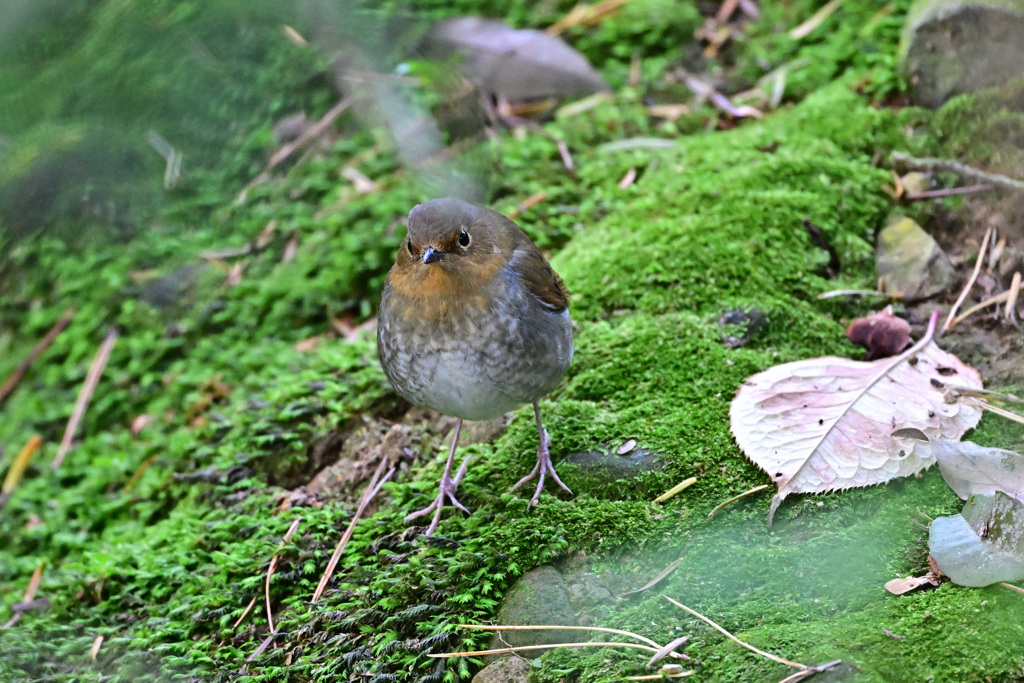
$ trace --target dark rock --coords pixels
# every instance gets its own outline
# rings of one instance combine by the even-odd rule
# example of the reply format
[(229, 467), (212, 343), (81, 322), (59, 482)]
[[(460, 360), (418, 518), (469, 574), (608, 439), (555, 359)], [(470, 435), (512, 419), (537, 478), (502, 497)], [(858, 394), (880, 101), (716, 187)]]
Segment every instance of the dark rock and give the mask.
[(930, 107), (937, 107), (955, 95), (1002, 85), (1024, 73), (1024, 3), (1020, 0), (918, 0), (910, 10), (904, 30), (901, 48), (902, 69), (908, 78), (915, 101)]

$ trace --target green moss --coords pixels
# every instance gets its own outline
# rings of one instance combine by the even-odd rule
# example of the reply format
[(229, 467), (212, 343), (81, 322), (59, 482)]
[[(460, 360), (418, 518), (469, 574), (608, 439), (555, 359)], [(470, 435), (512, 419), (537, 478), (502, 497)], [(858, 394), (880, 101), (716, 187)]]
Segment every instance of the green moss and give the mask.
[[(5, 377), (69, 305), (79, 309), (73, 324), (34, 366), (2, 409), (0, 467), (6, 468), (33, 432), (47, 444), (0, 514), (0, 604), (13, 605), (40, 563), (49, 611), (28, 613), (0, 639), (0, 680), (232, 680), (243, 670), (251, 680), (467, 681), (480, 661), (428, 659), (427, 654), (484, 647), (490, 636), (458, 630), (457, 623), (493, 619), (507, 589), (523, 572), (581, 551), (625, 585), (639, 587), (678, 556), (685, 561), (658, 589), (707, 614), (758, 646), (810, 664), (843, 658), (866, 680), (1007, 681), (1020, 677), (1021, 603), (1009, 592), (952, 587), (894, 598), (881, 589), (887, 579), (925, 571), (927, 550), (916, 509), (935, 517), (960, 507), (936, 472), (876, 489), (786, 499), (773, 532), (766, 529), (764, 498), (735, 504), (710, 521), (706, 515), (720, 500), (766, 480), (737, 450), (728, 431), (728, 405), (741, 379), (777, 362), (830, 353), (852, 355), (838, 318), (863, 312), (853, 304), (815, 299), (822, 290), (873, 284), (872, 235), (890, 209), (876, 155), (897, 146), (917, 151), (936, 143), (924, 112), (879, 110), (869, 103), (901, 85), (891, 66), (903, 2), (887, 14), (869, 3), (847, 5), (799, 44), (777, 34), (775, 24), (795, 25), (815, 9), (803, 1), (774, 6), (721, 61), (735, 60), (734, 86), (751, 85), (765, 69), (790, 61), (789, 105), (730, 131), (702, 132), (717, 116), (704, 107), (669, 127), (649, 120), (640, 91), (623, 89), (615, 101), (546, 125), (569, 144), (579, 173), (566, 174), (556, 144), (547, 137), (502, 135), (482, 150), (499, 160), (492, 204), (505, 212), (538, 190), (547, 194), (519, 220), (547, 251), (572, 292), (577, 352), (567, 380), (541, 405), (560, 473), (577, 496), (547, 491), (535, 510), (507, 489), (531, 467), (537, 442), (531, 411), (522, 409), (499, 439), (460, 450), (474, 459), (459, 494), (473, 515), (447, 514), (434, 540), (411, 537), (402, 517), (433, 498), (447, 448), (428, 431), (355, 533), (320, 604), (308, 601), (353, 512), (352, 495), (282, 507), (284, 492), (310, 479), (318, 444), (355, 433), (364, 420), (394, 419), (397, 402), (376, 363), (373, 341), (329, 339), (301, 352), (296, 343), (329, 332), (336, 317), (369, 317), (411, 205), (427, 197), (389, 149), (366, 152), (360, 166), (381, 188), (363, 197), (337, 178), (337, 168), (373, 145), (373, 133), (355, 131), (236, 202), (237, 178), (270, 144), (266, 126), (248, 136), (215, 169), (191, 174), (154, 225), (124, 245), (88, 241), (76, 247), (43, 235), (26, 240), (0, 260), (0, 377)], [(783, 666), (754, 657), (650, 592), (607, 604), (604, 625), (634, 630), (664, 643), (687, 630), (700, 674), (709, 680), (778, 681), (788, 673)], [(615, 82), (624, 80), (634, 48), (644, 57), (643, 73), (658, 75), (683, 58), (674, 35), (690, 33), (698, 18), (690, 6), (660, 14), (661, 2), (635, 2), (594, 30), (575, 29), (571, 37)], [(562, 458), (630, 439), (661, 456), (661, 467), (632, 481), (597, 481)], [(56, 474), (48, 466), (97, 345), (114, 323), (122, 333), (79, 433), (79, 443)], [(546, 654), (537, 680), (611, 681), (641, 670), (638, 657), (603, 650)], [(231, 261), (246, 265), (239, 285), (226, 286), (227, 269), (202, 264), (200, 252), (249, 244), (273, 219), (277, 226), (268, 246)], [(741, 349), (726, 348), (722, 312), (757, 308), (768, 321)], [(551, 24), (573, 3), (516, 3), (507, 8), (513, 24)], [(269, 595), (279, 638), (252, 662), (246, 662), (266, 636), (265, 573), (275, 551), (279, 558)], [(827, 255), (807, 238), (804, 219), (818, 226), (839, 254), (840, 278), (825, 278)], [(614, 151), (603, 144), (639, 136), (676, 139), (671, 149)], [(985, 420), (978, 441), (1009, 446), (1019, 434)], [(430, 17), (480, 10), (482, 2), (424, 3)], [(698, 483), (662, 506), (649, 503), (652, 495), (692, 475)], [(171, 35), (194, 19), (184, 6), (168, 17)], [(137, 436), (129, 428), (139, 414), (154, 418)], [(395, 2), (377, 12), (393, 19), (408, 7)], [(300, 64), (282, 58), (262, 79)], [(75, 44), (92, 50), (109, 27)], [(280, 538), (297, 518), (298, 534), (279, 549)], [(105, 62), (82, 83), (95, 83), (115, 62)], [(111, 1), (96, 18), (108, 18), (127, 3)], [(630, 167), (638, 171), (632, 187), (617, 187)], [(94, 663), (89, 651), (98, 635), (105, 638)], [(259, 111), (265, 118), (299, 92)]]

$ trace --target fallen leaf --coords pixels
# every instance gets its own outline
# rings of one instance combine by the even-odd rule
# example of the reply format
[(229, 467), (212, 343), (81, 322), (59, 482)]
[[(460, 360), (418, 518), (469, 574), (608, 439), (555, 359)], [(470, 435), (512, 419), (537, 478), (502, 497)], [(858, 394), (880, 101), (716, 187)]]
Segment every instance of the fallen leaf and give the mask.
[(940, 582), (940, 578), (932, 572), (929, 572), (924, 575), (919, 577), (908, 576), (900, 579), (893, 579), (885, 583), (884, 586), (887, 591), (895, 595), (900, 595), (914, 590), (925, 585), (937, 586)]
[(890, 357), (902, 351), (908, 345), (911, 327), (906, 321), (894, 315), (892, 306), (888, 306), (881, 311), (868, 316), (856, 319), (847, 327), (846, 334), (848, 339), (853, 343), (865, 346), (869, 352), (867, 360), (873, 360)]
[(899, 431), (896, 435), (920, 439), (914, 446), (915, 452), (922, 457), (937, 460), (945, 481), (962, 500), (974, 494), (991, 495), (1000, 491), (1024, 502), (1024, 456), (1013, 451), (992, 447), (984, 447), (969, 441), (956, 441), (930, 438), (922, 432), (907, 429)]
[(971, 495), (960, 515), (936, 518), (930, 526), (929, 551), (937, 567), (956, 584), (973, 587), (987, 586), (994, 583), (1024, 579), (1024, 503), (1001, 492), (990, 495)]
[(130, 427), (130, 432), (132, 436), (138, 436), (139, 433), (155, 419), (151, 414), (138, 414), (132, 421)]
[(584, 56), (561, 39), (536, 30), (516, 30), (499, 21), (477, 17), (463, 17), (440, 21), (424, 39), (427, 52), (442, 59), (461, 54), (463, 60), (459, 67), (464, 76), (482, 88), (512, 101), (520, 101), (553, 96), (569, 97), (610, 90), (609, 86)]
[(776, 366), (745, 380), (730, 408), (731, 430), (744, 454), (770, 475), (778, 488), (769, 510), (769, 525), (780, 502), (790, 493), (816, 493), (872, 485), (915, 474), (934, 462), (915, 453), (912, 439), (893, 437), (893, 431), (912, 426), (934, 437), (957, 439), (980, 421), (981, 410), (959, 401), (945, 403), (942, 387), (950, 374), (955, 374), (959, 385), (982, 388), (978, 372), (932, 342), (936, 318), (933, 314), (927, 333), (915, 346), (896, 357), (868, 362), (835, 357), (817, 358)]

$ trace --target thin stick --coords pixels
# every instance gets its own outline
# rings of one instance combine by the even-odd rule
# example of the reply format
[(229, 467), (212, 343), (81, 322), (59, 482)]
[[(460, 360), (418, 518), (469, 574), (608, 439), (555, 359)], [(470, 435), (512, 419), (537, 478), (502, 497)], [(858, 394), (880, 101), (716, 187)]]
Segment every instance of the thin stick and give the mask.
[(1003, 317), (1008, 320), (1012, 318), (1021, 289), (1022, 279), (1021, 271), (1017, 271), (1013, 274), (1009, 291), (1010, 295), (1007, 299)]
[(1024, 594), (1024, 588), (1019, 587), (1005, 582), (1000, 582), (998, 585), (1008, 589), (1019, 593)]
[(916, 158), (908, 154), (899, 152), (892, 152), (892, 161), (916, 170), (951, 172), (977, 183), (982, 184), (990, 184), (1003, 189), (1019, 191), (1024, 191), (1024, 182), (1002, 175), (989, 173), (954, 160), (931, 158)]
[[(653, 647), (653, 652), (657, 652), (662, 648), (659, 644), (649, 638), (627, 631), (609, 628), (599, 627), (568, 626), (556, 625), (484, 625), (460, 624), (458, 627), (473, 630), (497, 631), (510, 630), (561, 630), (584, 631), (595, 631), (620, 635), (636, 639)], [(680, 659), (690, 659), (681, 653), (670, 653), (670, 656)]]
[(594, 25), (615, 12), (631, 0), (601, 0), (593, 5), (576, 4), (570, 12), (546, 29), (547, 34), (553, 36), (559, 35), (569, 28), (581, 24), (587, 26)]
[(980, 271), (992, 232), (991, 225), (986, 231), (979, 252), (974, 269), (965, 286), (949, 313), (943, 328), (943, 333), (947, 332), (952, 326), (957, 311), (967, 296), (978, 276)]
[(34, 455), (42, 444), (42, 438), (37, 434), (31, 437), (22, 448), (17, 457), (10, 467), (4, 480), (0, 493), (4, 495), (10, 494), (20, 482), (29, 463)]
[(696, 477), (689, 477), (654, 499), (653, 503), (661, 503), (673, 497), (682, 491), (696, 483), (697, 479)]
[(254, 596), (250, 602), (241, 615), (232, 626), (232, 630), (236, 629), (250, 612), (254, 606), (257, 600), (257, 596)]
[(939, 198), (947, 196), (964, 195), (988, 191), (994, 189), (993, 185), (989, 184), (978, 184), (974, 185), (925, 191), (918, 193), (908, 193), (901, 198), (906, 201), (915, 201), (935, 198)]
[(117, 328), (110, 328), (100, 348), (90, 366), (85, 380), (78, 396), (57, 453), (51, 465), (51, 469), (55, 471), (59, 468), (71, 446), (75, 433), (107, 363), (118, 336)]
[(233, 202), (237, 205), (244, 202), (250, 190), (270, 179), (272, 170), (296, 151), (315, 138), (320, 136), (338, 117), (353, 105), (356, 100), (352, 97), (345, 97), (315, 123), (304, 130), (302, 134), (293, 141), (279, 148), (272, 156), (266, 167), (252, 180), (246, 185)]
[(28, 355), (0, 387), (0, 407), (2, 405), (23, 377), (33, 362), (46, 351), (56, 338), (67, 326), (73, 318), (76, 312), (73, 308), (69, 308), (47, 333), (33, 348)]
[(796, 27), (789, 31), (789, 37), (793, 40), (799, 40), (807, 36), (815, 30), (834, 12), (843, 4), (844, 0), (832, 0), (823, 6), (808, 19)]
[(671, 563), (655, 577), (639, 589), (629, 591), (621, 594), (620, 597), (624, 597), (630, 595), (639, 593), (647, 590), (655, 586), (675, 570), (682, 562), (684, 558), (680, 557)]
[(622, 647), (642, 650), (648, 652), (657, 653), (658, 649), (634, 643), (612, 642), (583, 642), (581, 643), (561, 643), (541, 645), (520, 646), (496, 649), (467, 652), (428, 654), (427, 656), (433, 658), (452, 658), (501, 654), (542, 649), (549, 649), (561, 647)]
[(158, 454), (153, 454), (145, 459), (133, 475), (122, 489), (122, 492), (127, 493), (131, 491), (138, 483), (152, 464), (157, 460)]
[(755, 487), (728, 499), (719, 504), (709, 512), (708, 517), (711, 518), (727, 505), (770, 487), (768, 483)]
[(669, 597), (663, 594), (662, 596), (671, 603), (707, 623), (720, 632), (738, 644), (749, 650), (774, 661), (799, 669), (809, 669), (807, 665), (790, 661), (759, 649), (740, 640), (715, 622)]
[(301, 521), (301, 517), (294, 520), (280, 542), (277, 550), (272, 557), (267, 572), (265, 582), (265, 596), (267, 617), (270, 633), (275, 635), (276, 629), (273, 620), (270, 599), (270, 584), (271, 578), (276, 569), (278, 558), (278, 553), (291, 538), (296, 531)]
[(892, 296), (885, 293), (872, 290), (852, 289), (840, 289), (821, 293), (817, 297), (818, 301), (843, 296), (872, 296), (884, 298)]
[(384, 467), (387, 463), (387, 459), (383, 459), (365, 489), (357, 509), (354, 515), (331, 557), (327, 567), (313, 595), (312, 602), (318, 601), (322, 595), (334, 571), (344, 549), (351, 536), (358, 521), (368, 505), (378, 492), (382, 486), (395, 472), (394, 466), (381, 478)]
[(993, 305), (999, 304), (1009, 299), (1011, 295), (1011, 290), (1007, 290), (971, 307), (953, 319), (949, 326), (951, 328), (963, 321), (975, 313)]
[(961, 397), (960, 400), (965, 404), (973, 406), (990, 411), (1005, 418), (1019, 423), (1024, 424), (1024, 417), (1017, 414), (992, 405), (985, 401), (976, 399), (969, 397)]
[(290, 143), (283, 146), (273, 154), (265, 170), (270, 171), (291, 155), (295, 151), (323, 133), (332, 123), (354, 103), (354, 97), (345, 97), (315, 123), (307, 128), (300, 136)]
[[(23, 597), (22, 603), (28, 603), (33, 600), (40, 584), (43, 569), (43, 565), (39, 564), (34, 571)], [(8, 629), (14, 626), (20, 619), (23, 612), (17, 610), (9, 621), (0, 626), (0, 630)]]
[(965, 397), (976, 397), (985, 399), (987, 401), (995, 401), (1001, 403), (1024, 404), (1024, 399), (1011, 394), (1005, 394), (986, 389), (980, 388), (963, 386), (950, 383), (944, 385), (950, 390), (956, 393), (956, 398)]
[(631, 681), (640, 681), (649, 680), (660, 681), (666, 678), (681, 678), (693, 675), (695, 671), (691, 670), (689, 671), (667, 672), (660, 672), (655, 674), (640, 676), (634, 676), (628, 677), (624, 680)]
[(265, 638), (258, 647), (246, 660), (246, 662), (250, 662), (254, 660), (264, 652), (274, 639), (276, 635), (272, 633)]

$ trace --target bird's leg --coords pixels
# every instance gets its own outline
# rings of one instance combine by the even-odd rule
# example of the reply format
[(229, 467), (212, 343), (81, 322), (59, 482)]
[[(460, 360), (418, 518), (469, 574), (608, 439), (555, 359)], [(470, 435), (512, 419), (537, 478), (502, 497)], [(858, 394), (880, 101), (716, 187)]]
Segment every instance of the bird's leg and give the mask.
[(469, 457), (466, 458), (460, 467), (454, 479), (451, 478), (451, 470), (463, 421), (460, 417), (456, 425), (450, 450), (444, 471), (439, 483), (439, 493), (433, 503), (426, 507), (409, 515), (404, 519), (408, 523), (435, 510), (434, 518), (424, 535), (431, 536), (439, 524), (442, 509), (445, 504), (445, 497), (449, 500), (453, 506), (469, 515), (470, 511), (457, 500), (454, 495), (456, 490), (468, 467)]
[(558, 476), (552, 463), (549, 450), (550, 440), (549, 436), (542, 424), (538, 402), (533, 402), (539, 439), (536, 463), (532, 471), (513, 486), (512, 491), (535, 477), (540, 477), (534, 495), (528, 504), (528, 508), (537, 505), (547, 475), (549, 474), (560, 487), (571, 495), (572, 491), (564, 484)]

